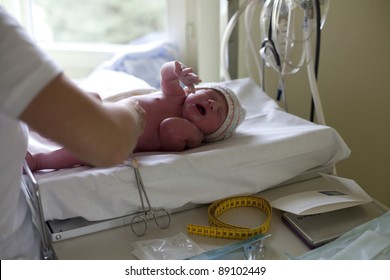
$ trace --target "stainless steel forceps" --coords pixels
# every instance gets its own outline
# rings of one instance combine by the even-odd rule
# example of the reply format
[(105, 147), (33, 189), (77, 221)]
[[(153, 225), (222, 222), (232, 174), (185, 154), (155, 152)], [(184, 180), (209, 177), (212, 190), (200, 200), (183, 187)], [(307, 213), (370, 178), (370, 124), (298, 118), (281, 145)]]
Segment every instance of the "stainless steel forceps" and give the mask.
[[(157, 226), (161, 229), (165, 229), (169, 227), (170, 223), (170, 214), (164, 209), (158, 209), (152, 208), (149, 200), (145, 190), (141, 175), (139, 171), (139, 165), (137, 160), (133, 158), (132, 164), (134, 171), (136, 180), (141, 202), (142, 209), (139, 214), (137, 214), (132, 218), (131, 223), (131, 227), (134, 234), (138, 236), (143, 236), (147, 231), (147, 219), (153, 218)], [(147, 204), (147, 207), (145, 207), (144, 200), (144, 196)]]

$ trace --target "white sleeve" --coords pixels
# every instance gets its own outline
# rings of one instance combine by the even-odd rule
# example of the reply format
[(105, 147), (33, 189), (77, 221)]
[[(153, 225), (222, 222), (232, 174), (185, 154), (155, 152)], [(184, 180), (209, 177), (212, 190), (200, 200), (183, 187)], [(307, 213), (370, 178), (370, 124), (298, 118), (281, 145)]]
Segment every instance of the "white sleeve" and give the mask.
[(13, 118), (17, 118), (40, 91), (56, 76), (61, 73), (61, 69), (44, 53), (40, 50), (15, 19), (8, 15), (4, 9), (0, 6), (0, 101), (0, 111)]

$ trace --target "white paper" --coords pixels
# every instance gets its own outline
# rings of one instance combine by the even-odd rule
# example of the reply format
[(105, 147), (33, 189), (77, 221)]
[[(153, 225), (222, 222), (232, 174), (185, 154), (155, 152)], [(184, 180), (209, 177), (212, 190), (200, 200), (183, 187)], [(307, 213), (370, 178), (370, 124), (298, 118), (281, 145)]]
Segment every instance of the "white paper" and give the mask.
[(301, 183), (291, 185), (268, 190), (263, 193), (264, 197), (269, 199), (271, 206), (278, 209), (300, 215), (309, 215), (327, 212), (371, 202), (372, 198), (353, 180), (332, 175), (325, 174), (321, 174), (321, 178)]

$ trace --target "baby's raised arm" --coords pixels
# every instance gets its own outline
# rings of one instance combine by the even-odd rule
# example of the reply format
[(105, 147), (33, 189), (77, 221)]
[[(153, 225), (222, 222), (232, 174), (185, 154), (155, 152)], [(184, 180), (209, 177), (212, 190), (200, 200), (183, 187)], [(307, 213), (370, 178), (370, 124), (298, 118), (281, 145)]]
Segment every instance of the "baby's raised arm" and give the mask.
[[(190, 68), (178, 61), (172, 61), (164, 64), (161, 69), (161, 84), (162, 92), (166, 94), (175, 95), (183, 95), (183, 96), (187, 93), (195, 93), (195, 84), (201, 82), (201, 79), (194, 73), (192, 68)], [(187, 88), (186, 93), (180, 83), (181, 81)]]

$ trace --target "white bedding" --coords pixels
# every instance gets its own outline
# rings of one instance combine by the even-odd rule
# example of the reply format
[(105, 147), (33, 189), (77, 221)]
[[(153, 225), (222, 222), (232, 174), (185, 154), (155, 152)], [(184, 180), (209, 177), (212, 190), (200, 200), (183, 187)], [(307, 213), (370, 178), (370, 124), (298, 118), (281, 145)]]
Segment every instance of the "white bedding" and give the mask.
[[(236, 91), (247, 110), (247, 117), (232, 138), (221, 142), (207, 144), (191, 150), (179, 153), (142, 153), (134, 154), (140, 164), (140, 171), (152, 206), (170, 209), (181, 207), (189, 203), (208, 203), (227, 196), (254, 194), (294, 177), (310, 169), (334, 164), (348, 157), (350, 150), (339, 135), (333, 128), (317, 125), (287, 113), (280, 109), (274, 101), (265, 94), (249, 79), (241, 79), (225, 83)], [(132, 168), (123, 164), (110, 168), (99, 168), (79, 167), (49, 172), (35, 172), (36, 178), (39, 184), (45, 220), (64, 219), (80, 216), (92, 221), (114, 218), (128, 214), (140, 208), (140, 201)], [(30, 149), (34, 151), (46, 149), (31, 137)]]

